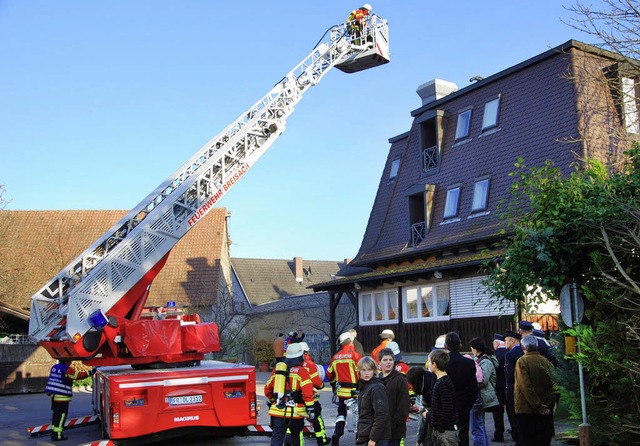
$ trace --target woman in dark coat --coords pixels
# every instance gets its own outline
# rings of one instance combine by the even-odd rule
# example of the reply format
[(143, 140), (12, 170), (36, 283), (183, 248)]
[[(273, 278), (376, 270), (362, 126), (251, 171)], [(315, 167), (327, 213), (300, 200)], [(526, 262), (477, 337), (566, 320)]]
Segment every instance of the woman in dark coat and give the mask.
[(391, 433), (388, 402), (384, 385), (375, 376), (377, 372), (377, 364), (369, 355), (361, 359), (358, 363), (358, 369), (360, 377), (359, 385), (358, 408), (359, 414), (356, 438), (356, 444), (366, 444), (369, 446), (374, 446), (382, 440), (388, 439)]

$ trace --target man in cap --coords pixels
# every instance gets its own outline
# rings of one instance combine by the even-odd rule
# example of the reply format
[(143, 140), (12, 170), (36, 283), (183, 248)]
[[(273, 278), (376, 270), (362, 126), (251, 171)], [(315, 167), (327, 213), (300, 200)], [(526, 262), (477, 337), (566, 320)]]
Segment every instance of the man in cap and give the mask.
[(526, 335), (520, 342), (525, 355), (517, 361), (515, 375), (515, 410), (518, 421), (518, 426), (520, 438), (520, 443), (524, 446), (549, 446), (553, 435), (553, 409), (556, 402), (556, 397), (554, 391), (554, 380), (552, 374), (552, 364), (537, 351), (539, 343), (533, 335)]
[(394, 339), (394, 332), (390, 329), (384, 329), (379, 335), (381, 341), (379, 345), (373, 350), (371, 355), (375, 362), (379, 363), (378, 357), (379, 353), (382, 349), (387, 348), (387, 344)]
[(498, 361), (498, 366), (496, 369), (496, 393), (499, 403), (499, 407), (494, 411), (492, 413), (494, 421), (495, 430), (492, 442), (504, 442), (504, 420), (505, 398), (506, 385), (505, 368), (505, 358), (506, 354), (505, 339), (504, 335), (498, 333), (494, 333), (493, 340), (493, 346), (496, 357)]
[(520, 344), (521, 334), (511, 330), (506, 330), (504, 335), (505, 339), (505, 346), (507, 350), (505, 357), (505, 381), (506, 385), (505, 392), (505, 401), (509, 422), (511, 426), (511, 435), (517, 446), (520, 446), (517, 420), (515, 412), (514, 400), (515, 374), (516, 362), (524, 354)]
[[(267, 381), (264, 388), (264, 393), (269, 403), (269, 414), (271, 418), (272, 435), (270, 445), (275, 446), (280, 446), (284, 444), (288, 428), (290, 433), (289, 444), (296, 446), (304, 444), (303, 435), (304, 419), (308, 417), (312, 422), (315, 417), (313, 385), (308, 371), (303, 365), (303, 349), (299, 342), (288, 346), (283, 363), (287, 365), (286, 371), (276, 367)], [(278, 374), (285, 375), (284, 388), (279, 389), (276, 380)]]
[(554, 366), (558, 366), (558, 362), (557, 360), (550, 350), (549, 345), (545, 341), (544, 336), (544, 332), (541, 330), (535, 330), (534, 324), (529, 321), (524, 320), (519, 322), (519, 332), (522, 338), (528, 335), (534, 335), (537, 341), (538, 345), (537, 352), (550, 361)]
[(338, 415), (336, 420), (334, 433), (332, 437), (332, 446), (338, 446), (340, 438), (344, 433), (344, 429), (346, 421), (347, 409), (346, 401), (352, 398), (356, 395), (358, 379), (357, 365), (362, 356), (355, 351), (350, 333), (346, 332), (339, 336), (340, 349), (331, 359), (327, 372), (327, 377), (331, 383), (335, 386), (335, 392), (339, 400), (338, 409)]

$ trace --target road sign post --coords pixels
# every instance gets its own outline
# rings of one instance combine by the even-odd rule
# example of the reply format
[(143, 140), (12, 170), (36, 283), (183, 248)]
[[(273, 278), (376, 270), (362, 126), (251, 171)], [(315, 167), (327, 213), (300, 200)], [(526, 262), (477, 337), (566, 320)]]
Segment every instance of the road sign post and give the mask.
[[(584, 314), (584, 303), (578, 291), (577, 284), (575, 282), (563, 286), (560, 294), (561, 314), (563, 320), (568, 327), (573, 327), (581, 322)], [(590, 446), (591, 442), (591, 427), (587, 421), (586, 402), (583, 365), (579, 356), (578, 357), (579, 379), (581, 399), (582, 416), (583, 422), (579, 427), (579, 440), (581, 446)], [(581, 345), (581, 337), (577, 335), (577, 353), (580, 355), (582, 350)]]

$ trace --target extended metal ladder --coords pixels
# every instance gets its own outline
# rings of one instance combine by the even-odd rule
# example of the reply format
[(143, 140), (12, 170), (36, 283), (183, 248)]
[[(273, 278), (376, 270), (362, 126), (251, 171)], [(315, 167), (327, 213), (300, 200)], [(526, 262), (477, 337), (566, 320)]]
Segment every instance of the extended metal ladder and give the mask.
[[(100, 310), (104, 315), (151, 269), (166, 256), (175, 244), (216, 204), (268, 149), (285, 129), (287, 120), (308, 88), (318, 83), (333, 66), (340, 65), (344, 71), (354, 72), (389, 62), (388, 33), (387, 22), (374, 15), (370, 19), (371, 42), (364, 46), (353, 46), (346, 36), (345, 25), (337, 25), (329, 29), (314, 49), (261, 99), (205, 145), (189, 160), (162, 183), (123, 218), (67, 266), (32, 297), (29, 335), (39, 341), (78, 341), (94, 326), (89, 316)], [(376, 54), (376, 61), (371, 61), (371, 53)]]

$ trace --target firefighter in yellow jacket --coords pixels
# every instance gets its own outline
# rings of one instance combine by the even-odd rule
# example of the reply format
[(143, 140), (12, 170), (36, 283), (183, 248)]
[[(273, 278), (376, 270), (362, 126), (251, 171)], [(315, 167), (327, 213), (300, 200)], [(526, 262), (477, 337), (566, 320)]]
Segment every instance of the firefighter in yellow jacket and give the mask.
[(81, 371), (72, 365), (71, 361), (67, 360), (60, 360), (57, 364), (53, 365), (51, 369), (49, 378), (45, 387), (45, 391), (52, 399), (51, 409), (53, 413), (52, 419), (51, 441), (61, 441), (69, 439), (63, 435), (64, 424), (68, 415), (69, 404), (72, 399), (72, 385), (73, 381), (87, 378), (93, 374), (93, 370)]
[(371, 5), (367, 3), (361, 7), (351, 12), (346, 21), (348, 33), (351, 35), (352, 41), (355, 45), (360, 45), (364, 43), (361, 38), (366, 31), (366, 21), (370, 14), (372, 9)]
[(308, 371), (303, 365), (303, 351), (300, 343), (293, 343), (287, 347), (286, 355), (284, 361), (276, 365), (264, 388), (264, 393), (270, 406), (269, 413), (271, 420), (272, 433), (271, 446), (283, 446), (288, 428), (290, 433), (289, 445), (299, 446), (304, 444), (303, 435), (304, 420), (308, 417), (311, 422), (315, 418), (313, 385)]

